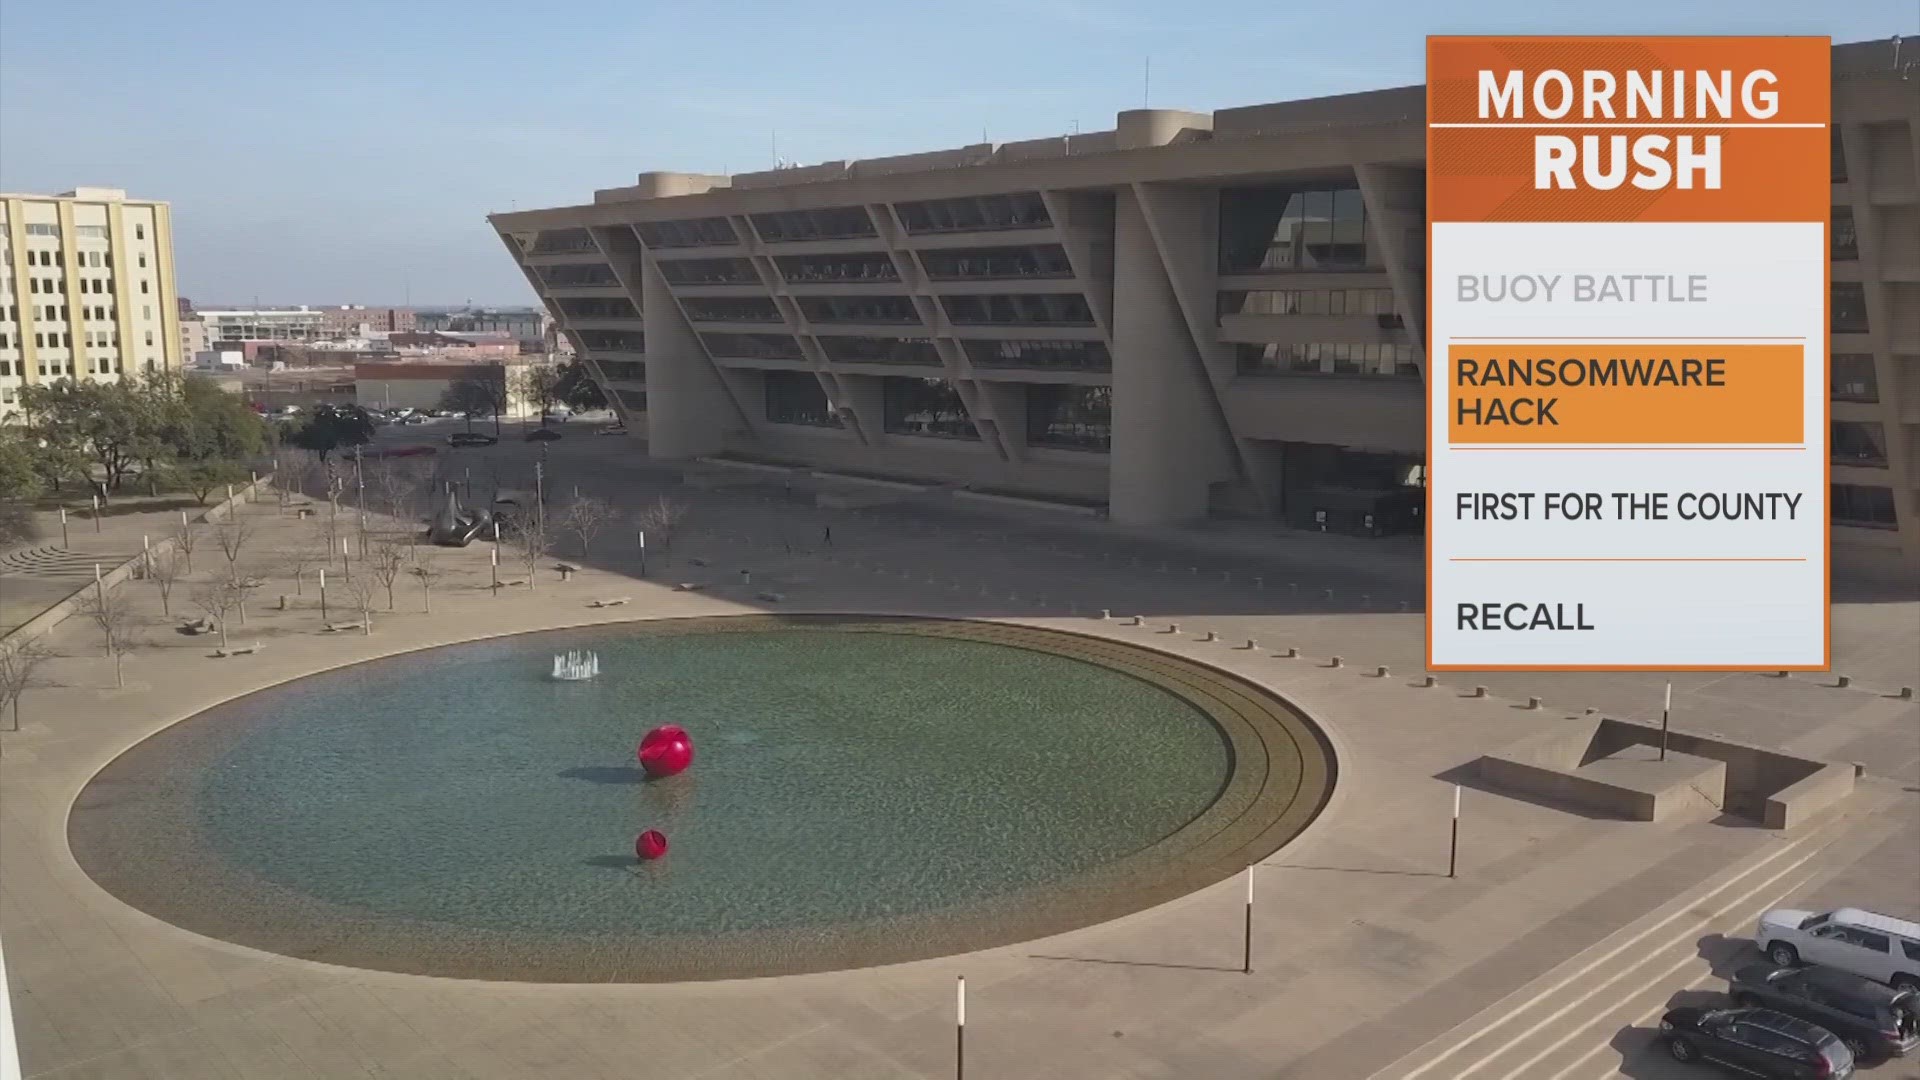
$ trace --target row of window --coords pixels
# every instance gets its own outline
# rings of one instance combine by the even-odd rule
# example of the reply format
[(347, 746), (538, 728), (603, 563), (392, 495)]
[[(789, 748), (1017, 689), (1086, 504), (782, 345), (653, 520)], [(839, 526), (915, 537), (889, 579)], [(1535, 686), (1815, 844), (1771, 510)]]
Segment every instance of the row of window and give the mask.
[(1242, 343), (1236, 345), (1238, 372), (1245, 375), (1321, 374), (1419, 379), (1418, 354), (1411, 346), (1393, 344), (1327, 343), (1262, 344)]
[(931, 339), (906, 337), (882, 338), (872, 337), (822, 336), (817, 339), (829, 361), (859, 363), (880, 363), (937, 366), (942, 364), (942, 358), (935, 343)]
[(1869, 354), (1832, 354), (1830, 365), (1830, 393), (1833, 401), (1873, 403), (1878, 401), (1877, 375), (1873, 356)]
[(800, 360), (805, 358), (799, 342), (789, 334), (702, 332), (699, 336), (704, 347), (711, 356), (733, 358)]
[(1073, 276), (1073, 268), (1063, 248), (1057, 245), (979, 249), (934, 250), (921, 253), (921, 260), (929, 277), (938, 280), (1017, 278), (1052, 278)]
[[(57, 224), (29, 223), (24, 226), (25, 235), (57, 238), (61, 236), (61, 230)], [(76, 226), (76, 235), (83, 238), (94, 238), (105, 239), (109, 235), (105, 226)], [(145, 240), (144, 223), (136, 223), (134, 227), (136, 240)]]
[(687, 285), (714, 284), (761, 284), (760, 279), (751, 262), (743, 258), (721, 258), (717, 259), (680, 259), (663, 261), (658, 264), (665, 280), (672, 284)]
[(1264, 290), (1223, 290), (1218, 296), (1218, 312), (1219, 316), (1238, 315), (1394, 315), (1395, 301), (1393, 290), (1384, 288), (1341, 288), (1336, 289)]
[[(88, 251), (75, 253), (75, 267), (96, 267), (113, 268), (112, 252)], [(52, 250), (27, 251), (27, 264), (48, 267), (59, 267), (63, 263)], [(148, 265), (146, 253), (137, 253), (138, 266), (144, 268)]]
[(892, 434), (977, 441), (979, 437), (957, 388), (945, 379), (889, 377), (882, 380), (883, 431)]
[(783, 279), (788, 282), (895, 282), (899, 277), (896, 265), (890, 256), (878, 253), (825, 256), (781, 256), (774, 260)]
[(785, 321), (771, 297), (688, 297), (681, 302), (687, 318), (694, 322), (780, 323)]
[(1041, 340), (969, 340), (961, 342), (969, 358), (977, 366), (996, 368), (1022, 368), (1052, 370), (1111, 371), (1111, 357), (1105, 343), (1090, 341)]
[(1083, 294), (1078, 293), (1030, 294), (947, 296), (940, 298), (950, 321), (960, 325), (1049, 325), (1093, 326), (1093, 316)]
[(1043, 198), (1036, 192), (974, 196), (900, 203), (895, 207), (906, 231), (911, 234), (987, 231), (1047, 227), (1053, 224)]
[(1225, 274), (1291, 270), (1351, 270), (1371, 266), (1365, 204), (1357, 185), (1343, 185), (1339, 187), (1276, 185), (1222, 190), (1219, 196), (1219, 270)]
[(643, 413), (647, 411), (647, 394), (645, 390), (618, 389), (614, 392), (620, 401), (629, 411)]
[(840, 207), (751, 214), (750, 219), (756, 232), (763, 241), (774, 242), (872, 237), (877, 235), (871, 216), (865, 207)]
[[(34, 333), (35, 348), (52, 348), (71, 347), (71, 332), (41, 332)], [(118, 336), (116, 331), (83, 331), (83, 342), (86, 347), (93, 348), (118, 347)], [(0, 332), (0, 349), (9, 349), (24, 343), (24, 335), (17, 341), (11, 333)], [(149, 330), (146, 334), (146, 343), (150, 346), (153, 342), (153, 334)]]
[(1858, 238), (1851, 207), (1838, 206), (1832, 208), (1830, 238), (1830, 258), (1835, 261), (1858, 261)]
[[(65, 282), (63, 278), (49, 277), (45, 278), (35, 277), (29, 279), (29, 293), (56, 295), (63, 293)], [(109, 278), (96, 279), (90, 278), (78, 278), (80, 292), (84, 294), (113, 294), (113, 279)], [(146, 283), (142, 281), (142, 291), (146, 292)]]
[(645, 351), (645, 336), (643, 331), (603, 329), (585, 329), (576, 332), (583, 346), (590, 350), (599, 350), (641, 353)]
[(641, 361), (621, 361), (597, 360), (598, 365), (605, 377), (612, 380), (631, 381), (643, 381), (645, 377), (645, 363)]
[(921, 324), (918, 308), (909, 296), (881, 296), (811, 296), (799, 298), (798, 302), (801, 312), (808, 321), (818, 323)]
[(536, 237), (530, 250), (530, 254), (550, 254), (592, 252), (599, 250), (587, 229), (566, 229), (540, 232)]
[(639, 223), (633, 227), (644, 244), (652, 248), (677, 248), (736, 244), (740, 241), (730, 222), (724, 216), (674, 221)]
[(581, 263), (564, 263), (536, 268), (543, 283), (551, 288), (618, 286), (619, 282), (610, 266), (603, 264)]
[(639, 312), (627, 297), (566, 297), (556, 301), (564, 315), (571, 319), (639, 319)]

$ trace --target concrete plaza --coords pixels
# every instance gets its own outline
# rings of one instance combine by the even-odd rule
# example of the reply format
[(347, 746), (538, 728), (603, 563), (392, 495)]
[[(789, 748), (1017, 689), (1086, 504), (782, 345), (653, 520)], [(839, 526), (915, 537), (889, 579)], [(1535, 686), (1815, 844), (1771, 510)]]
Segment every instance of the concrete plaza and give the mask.
[[(315, 529), (266, 502), (242, 510), (258, 529), (249, 565), (269, 582), (234, 641), (265, 646), (255, 655), (214, 660), (209, 639), (174, 635), (149, 582), (123, 585), (147, 622), (119, 689), (90, 624), (71, 619), (53, 634), (45, 687), (27, 692), (21, 730), (0, 736), (0, 926), (26, 1076), (57, 1077), (924, 1077), (952, 1075), (954, 976), (969, 982), (968, 1064), (979, 1075), (1036, 1077), (1591, 1078), (1678, 1075), (1651, 1044), (1648, 1013), (1711, 988), (1764, 907), (1854, 902), (1912, 917), (1920, 888), (1920, 706), (1896, 693), (1920, 680), (1920, 611), (1911, 598), (1841, 598), (1834, 613), (1836, 669), (1851, 676), (1676, 675), (1675, 726), (1867, 765), (1862, 787), (1840, 810), (1784, 834), (1700, 815), (1661, 825), (1603, 819), (1474, 788), (1463, 765), (1591, 706), (1614, 715), (1657, 719), (1665, 675), (1452, 675), (1422, 686), (1419, 550), (1313, 536), (1124, 531), (1070, 516), (998, 510), (930, 493), (716, 466), (652, 467), (621, 440), (569, 436), (547, 455), (551, 491), (564, 503), (575, 487), (633, 508), (666, 493), (691, 508), (670, 554), (653, 538), (643, 581), (631, 525), (604, 533), (586, 559), (564, 538), (557, 556), (584, 568), (567, 583), (543, 570), (534, 589), (489, 590), (486, 545), (432, 555), (447, 572), (426, 615), (416, 583), (402, 582), (397, 613), (376, 610), (374, 633), (323, 633), (311, 579), (283, 612), (284, 554)], [(1115, 922), (985, 952), (879, 968), (726, 983), (585, 986), (468, 982), (324, 966), (199, 938), (126, 907), (82, 874), (65, 845), (66, 809), (93, 772), (144, 735), (223, 700), (320, 669), (432, 645), (589, 622), (771, 610), (890, 612), (1012, 620), (1125, 639), (1201, 660), (1270, 687), (1319, 721), (1340, 753), (1334, 800), (1304, 836), (1260, 865), (1253, 974), (1240, 973), (1242, 883), (1231, 880)], [(532, 458), (515, 440), (472, 456), (473, 471), (516, 483)], [(1466, 783), (1459, 877), (1446, 877), (1448, 820), (1454, 780)], [(619, 596), (629, 605), (595, 610), (590, 600)]]

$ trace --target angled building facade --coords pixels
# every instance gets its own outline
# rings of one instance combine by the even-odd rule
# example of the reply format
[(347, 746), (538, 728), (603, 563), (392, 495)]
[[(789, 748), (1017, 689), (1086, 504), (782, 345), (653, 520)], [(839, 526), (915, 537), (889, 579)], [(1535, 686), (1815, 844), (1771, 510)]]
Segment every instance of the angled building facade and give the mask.
[[(1117, 522), (1161, 525), (1227, 514), (1363, 535), (1419, 531), (1424, 478), (1424, 89), (1412, 87), (1195, 114), (1164, 109), (1121, 112), (1112, 131), (720, 177), (650, 172), (583, 205), (493, 215), (490, 223), (652, 457), (734, 456), (1098, 504)], [(1902, 79), (1896, 44), (1874, 41), (1835, 49), (1833, 478), (1836, 564), (1905, 573), (1920, 565), (1920, 80)]]

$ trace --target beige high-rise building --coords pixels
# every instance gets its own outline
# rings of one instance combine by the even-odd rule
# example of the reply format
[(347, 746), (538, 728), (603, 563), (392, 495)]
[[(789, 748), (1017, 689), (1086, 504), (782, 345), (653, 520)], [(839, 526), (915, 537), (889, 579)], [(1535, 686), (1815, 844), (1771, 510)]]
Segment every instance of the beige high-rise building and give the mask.
[[(1419, 531), (1424, 481), (1425, 136), (1422, 86), (1204, 112), (1123, 111), (1114, 130), (725, 176), (646, 172), (631, 186), (596, 191), (590, 204), (492, 215), (507, 248), (653, 457), (739, 456), (1098, 504), (1117, 522), (1162, 525), (1227, 514), (1363, 535)], [(1832, 508), (1835, 568), (1913, 575), (1920, 566), (1920, 89), (1893, 41), (1835, 48), (1832, 267)]]
[(120, 188), (81, 188), (55, 196), (0, 194), (0, 423), (18, 416), (20, 388), (64, 379), (112, 381), (127, 373), (177, 369), (182, 365), (169, 207), (165, 202), (128, 198)]

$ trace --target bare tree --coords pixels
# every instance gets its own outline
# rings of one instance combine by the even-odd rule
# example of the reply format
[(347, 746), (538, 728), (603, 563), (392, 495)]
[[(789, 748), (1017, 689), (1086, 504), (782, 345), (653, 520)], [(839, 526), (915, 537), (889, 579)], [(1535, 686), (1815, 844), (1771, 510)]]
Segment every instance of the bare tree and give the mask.
[(522, 562), (527, 574), (527, 585), (530, 591), (535, 588), (535, 577), (540, 561), (549, 551), (549, 540), (535, 519), (515, 523), (511, 541), (514, 553)]
[(635, 516), (636, 523), (642, 532), (654, 538), (663, 558), (670, 557), (670, 550), (677, 530), (686, 517), (688, 509), (686, 504), (662, 495), (654, 503), (641, 509)]
[(369, 479), (378, 507), (397, 522), (412, 523), (426, 480), (425, 471), (419, 461), (412, 459), (397, 459), (382, 457), (375, 463)]
[(262, 580), (235, 573), (226, 583), (234, 598), (235, 605), (242, 625), (246, 625), (248, 620), (246, 603), (249, 597), (264, 584)]
[(373, 605), (379, 591), (379, 584), (371, 578), (364, 576), (346, 582), (343, 586), (345, 592), (361, 615), (361, 628), (364, 635), (370, 635), (373, 621)]
[(35, 669), (52, 655), (42, 647), (30, 641), (13, 645), (0, 645), (0, 712), (11, 710), (13, 721), (11, 730), (20, 731), (20, 702), (26, 690), (33, 685)]
[(230, 509), (228, 517), (215, 525), (212, 531), (215, 541), (228, 565), (228, 579), (238, 579), (237, 561), (255, 533), (252, 524), (233, 516)]
[(287, 510), (293, 494), (306, 495), (306, 488), (313, 471), (313, 461), (306, 452), (283, 450), (274, 453), (274, 485), (277, 492), (279, 508), (283, 511)]
[(172, 537), (178, 550), (182, 553), (185, 564), (185, 572), (189, 574), (193, 572), (192, 557), (197, 541), (197, 535), (190, 522), (183, 519), (173, 529)]
[(170, 598), (174, 586), (181, 575), (182, 567), (170, 552), (162, 552), (147, 559), (147, 576), (156, 586), (162, 601), (164, 615), (171, 617)]
[(214, 624), (220, 636), (222, 650), (229, 646), (227, 617), (240, 601), (240, 595), (233, 582), (228, 580), (216, 580), (200, 584), (192, 590), (191, 597), (196, 606), (205, 611)]
[(130, 649), (133, 624), (133, 611), (124, 596), (111, 590), (97, 586), (84, 592), (79, 610), (101, 630), (105, 653), (113, 661), (117, 687), (124, 687), (122, 663), (124, 655)]
[(431, 591), (434, 584), (444, 577), (444, 569), (435, 563), (430, 556), (419, 557), (409, 572), (419, 580), (423, 591), (423, 611), (431, 613)]
[(407, 545), (386, 538), (375, 546), (365, 564), (371, 571), (372, 575), (386, 591), (389, 612), (395, 609), (394, 586), (407, 561), (408, 551)]
[(306, 572), (317, 567), (326, 565), (331, 554), (318, 544), (296, 542), (288, 547), (283, 554), (283, 566), (296, 583), (296, 596), (304, 596), (303, 581)]
[(589, 497), (575, 499), (565, 510), (559, 523), (562, 529), (574, 535), (579, 541), (581, 558), (589, 556), (591, 542), (603, 530), (618, 520), (619, 512), (605, 500)]

